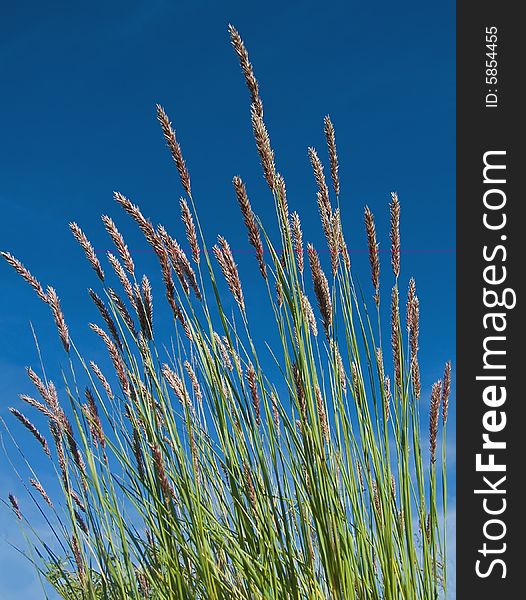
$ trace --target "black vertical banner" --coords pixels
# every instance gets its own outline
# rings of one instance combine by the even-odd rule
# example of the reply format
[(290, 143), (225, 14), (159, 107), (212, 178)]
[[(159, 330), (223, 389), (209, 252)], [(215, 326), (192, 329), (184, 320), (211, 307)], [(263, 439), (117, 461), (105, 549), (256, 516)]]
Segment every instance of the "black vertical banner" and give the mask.
[(521, 138), (525, 133), (524, 68), (524, 24), (518, 13), (520, 3), (458, 0), (457, 6), (457, 406), (457, 599), (507, 599), (524, 597), (526, 496), (525, 488), (526, 424), (524, 407), (526, 403), (526, 342), (522, 316), (523, 284), (526, 271), (526, 220), (521, 219), (526, 193), (526, 159)]

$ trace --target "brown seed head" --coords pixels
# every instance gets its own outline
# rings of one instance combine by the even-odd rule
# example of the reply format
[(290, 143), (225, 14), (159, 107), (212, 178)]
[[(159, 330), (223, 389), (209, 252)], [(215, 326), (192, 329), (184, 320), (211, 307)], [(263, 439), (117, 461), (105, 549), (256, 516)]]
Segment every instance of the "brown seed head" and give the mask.
[(152, 339), (153, 333), (153, 298), (151, 285), (149, 280), (145, 274), (142, 279), (141, 286), (142, 289), (141, 304), (143, 308), (143, 317), (144, 321), (141, 325), (144, 333), (148, 339)]
[(313, 147), (309, 147), (308, 152), (311, 163), (318, 188), (318, 203), (323, 227), (326, 234), (327, 234), (327, 223), (330, 226), (331, 217), (332, 213), (332, 209), (330, 204), (329, 193), (325, 177), (322, 163), (318, 156), (316, 151)]
[(392, 291), (391, 302), (391, 340), (395, 373), (395, 382), (398, 389), (401, 389), (401, 360), (400, 333), (399, 296), (397, 287), (395, 286)]
[(122, 352), (122, 343), (115, 323), (107, 308), (101, 298), (90, 288), (88, 291), (90, 297), (96, 306), (100, 313), (103, 319), (107, 325), (111, 335), (116, 344)]
[(187, 361), (185, 361), (184, 364), (186, 370), (189, 376), (195, 396), (199, 403), (202, 405), (203, 397), (200, 385), (196, 374), (190, 363)]
[(296, 256), (299, 272), (303, 273), (304, 268), (303, 245), (303, 237), (300, 218), (298, 212), (293, 212), (291, 216), (291, 220), (293, 237), (294, 249)]
[(86, 508), (80, 497), (75, 490), (70, 490), (70, 495), (73, 500), (75, 504), (82, 512), (86, 513)]
[(130, 275), (134, 276), (134, 263), (128, 248), (124, 241), (123, 237), (110, 217), (106, 215), (101, 217), (106, 229), (115, 245), (124, 264)]
[(103, 447), (105, 447), (106, 441), (102, 425), (94, 397), (90, 389), (86, 387), (85, 394), (87, 401), (84, 410), (88, 420), (88, 425), (95, 445), (99, 444)]
[(120, 262), (115, 255), (109, 252), (107, 254), (108, 259), (118, 278), (132, 306), (136, 309), (135, 298), (133, 292), (132, 286), (129, 280), (123, 267)]
[(235, 27), (229, 24), (228, 28), (230, 35), (232, 45), (239, 59), (240, 63), (251, 97), (251, 101), (259, 115), (263, 117), (263, 108), (259, 93), (259, 86), (253, 72), (253, 68), (250, 62), (248, 53), (241, 37)]
[(414, 300), (416, 296), (416, 284), (414, 278), (411, 278), (409, 282), (408, 291), (406, 313), (406, 324), (408, 333), (411, 329), (413, 320), (413, 312)]
[(193, 259), (196, 264), (199, 264), (200, 260), (200, 248), (198, 242), (197, 233), (191, 212), (185, 199), (181, 197), (180, 201), (182, 221), (185, 227), (186, 236), (191, 249)]
[(411, 358), (412, 376), (414, 391), (417, 398), (420, 397), (420, 375), (418, 359), (418, 353), (419, 345), (418, 347), (419, 329), (419, 298), (414, 294), (411, 301), (411, 309), (408, 305), (408, 313), (410, 314), (411, 322), (409, 330), (409, 334), (411, 354)]
[(230, 371), (233, 371), (234, 367), (230, 358), (230, 354), (228, 350), (227, 346), (223, 341), (218, 333), (214, 331), (213, 334), (215, 343), (219, 351), (222, 361), (224, 367)]
[(315, 391), (316, 401), (318, 417), (319, 418), (321, 431), (326, 443), (329, 443), (330, 439), (330, 435), (328, 423), (327, 416), (325, 408), (325, 404), (319, 385), (315, 385)]
[(289, 216), (289, 212), (286, 189), (285, 181), (282, 175), (279, 172), (276, 176), (276, 182), (278, 206), (281, 214), (282, 221), (287, 229), (290, 238)]
[(252, 511), (255, 517), (257, 514), (257, 498), (252, 476), (250, 470), (249, 466), (243, 461), (243, 471), (245, 483), (246, 491)]
[(49, 418), (54, 418), (54, 413), (46, 406), (40, 402), (29, 396), (22, 394), (18, 396), (22, 401), (26, 403), (30, 406), (36, 409)]
[(72, 551), (77, 568), (80, 580), (83, 581), (85, 576), (85, 571), (83, 562), (79, 543), (76, 535), (72, 535), (71, 540)]
[(342, 390), (346, 395), (346, 377), (343, 362), (337, 343), (331, 340), (330, 346), (334, 356), (335, 362), (335, 370)]
[(110, 386), (107, 380), (98, 366), (94, 361), (90, 361), (90, 366), (96, 376), (99, 380), (106, 392), (109, 398), (113, 400), (114, 396)]
[(169, 503), (173, 496), (173, 490), (165, 471), (164, 463), (161, 451), (158, 445), (156, 443), (151, 446), (157, 477), (165, 498), (165, 502)]
[(302, 293), (301, 296), (301, 304), (303, 312), (309, 324), (310, 329), (313, 335), (316, 336), (318, 335), (318, 332), (316, 320), (313, 309), (307, 296)]
[(233, 177), (233, 183), (236, 195), (244, 220), (248, 233), (248, 238), (250, 243), (255, 249), (260, 271), (265, 280), (267, 276), (266, 270), (266, 266), (263, 258), (264, 252), (260, 231), (257, 225), (255, 216), (252, 210), (247, 194), (245, 185), (239, 176)]
[(327, 279), (321, 267), (319, 257), (313, 246), (309, 243), (307, 249), (313, 280), (315, 294), (317, 298), (318, 304), (322, 317), (325, 332), (328, 340), (329, 338), (329, 331), (332, 324), (332, 305), (329, 287)]
[(145, 475), (144, 457), (141, 446), (139, 432), (137, 428), (133, 424), (132, 429), (132, 435), (133, 437), (132, 448), (136, 461), (137, 467), (137, 471), (140, 479), (144, 481)]
[(49, 506), (51, 508), (53, 508), (53, 504), (51, 500), (43, 487), (40, 482), (33, 478), (32, 477), (29, 481), (30, 485), (36, 489), (40, 494), (44, 500)]
[(442, 381), (440, 380), (433, 384), (432, 388), (430, 406), (430, 422), (429, 426), (430, 438), (430, 445), (431, 463), (436, 463), (436, 454), (437, 438), (439, 415), (440, 403), (442, 391)]
[(167, 364), (163, 364), (162, 368), (162, 372), (165, 378), (169, 385), (175, 393), (182, 405), (192, 409), (193, 406), (190, 397), (182, 379), (173, 371), (170, 368)]
[(116, 346), (104, 330), (95, 324), (90, 324), (90, 328), (102, 339), (106, 346), (109, 354), (112, 361), (118, 378), (124, 393), (129, 396), (130, 390), (130, 385), (126, 373), (126, 369), (124, 361)]
[(190, 176), (183, 158), (181, 149), (176, 137), (175, 131), (172, 126), (166, 113), (161, 105), (156, 104), (157, 117), (160, 124), (167, 144), (176, 165), (183, 187), (188, 195), (191, 196)]
[(256, 373), (254, 368), (252, 364), (250, 363), (247, 369), (246, 376), (251, 396), (252, 402), (256, 417), (256, 424), (259, 426), (261, 423), (260, 404), (257, 386), (257, 382)]
[(392, 197), (392, 201), (390, 205), (391, 225), (391, 230), (390, 234), (391, 240), (391, 263), (395, 277), (398, 278), (400, 271), (400, 203), (396, 192), (392, 192), (391, 197)]
[(442, 393), (442, 408), (443, 424), (445, 425), (447, 422), (448, 410), (450, 393), (451, 389), (451, 361), (448, 361), (445, 366), (443, 386)]
[(61, 308), (59, 298), (54, 288), (49, 286), (46, 290), (46, 295), (48, 299), (48, 303), (51, 309), (63, 346), (67, 353), (69, 353), (70, 347), (69, 332)]
[(275, 187), (276, 174), (274, 154), (271, 145), (268, 133), (262, 117), (259, 113), (256, 106), (253, 103), (251, 110), (251, 116), (253, 132), (264, 173), (265, 178), (271, 190), (274, 191)]
[(69, 226), (74, 236), (83, 249), (88, 260), (97, 274), (100, 280), (104, 282), (104, 273), (100, 263), (96, 255), (93, 247), (86, 236), (78, 225), (73, 221)]
[(218, 244), (213, 246), (213, 251), (218, 261), (229, 288), (242, 311), (245, 312), (244, 299), (237, 266), (234, 261), (231, 250), (225, 238), (218, 236)]
[(340, 185), (338, 171), (339, 167), (336, 147), (334, 127), (328, 114), (324, 119), (324, 130), (327, 142), (329, 156), (331, 168), (331, 173), (333, 185), (336, 194), (338, 197), (340, 190)]
[(388, 375), (386, 375), (384, 380), (385, 400), (385, 414), (384, 416), (386, 423), (389, 419), (390, 412), (391, 390), (390, 379)]
[(18, 502), (17, 498), (11, 493), (9, 493), (8, 496), (11, 505), (16, 515), (19, 520), (22, 520), (22, 516)]
[(371, 277), (374, 289), (375, 289), (375, 302), (378, 307), (380, 299), (379, 292), (379, 276), (380, 272), (379, 253), (379, 246), (377, 242), (376, 233), (373, 214), (366, 205), (365, 212), (365, 222), (367, 239), (368, 243), (370, 264), (371, 268)]
[[(167, 255), (178, 278), (185, 294), (189, 294), (190, 289), (188, 281), (186, 280), (181, 259), (182, 250), (177, 241), (171, 237), (163, 226), (159, 225), (157, 229), (158, 236), (163, 242), (165, 251), (160, 254), (163, 255)], [(170, 267), (162, 266), (165, 262), (165, 258), (160, 256), (162, 269), (168, 268), (168, 272)]]
[(136, 222), (150, 244), (155, 250), (158, 243), (154, 228), (150, 221), (145, 218), (137, 205), (135, 205), (127, 198), (119, 192), (114, 192), (114, 198), (122, 207)]
[(38, 430), (35, 425), (24, 416), (21, 412), (14, 408), (10, 406), (9, 410), (15, 417), (35, 438), (41, 445), (47, 455), (50, 457), (50, 452), (47, 441), (44, 437)]
[[(135, 324), (129, 312), (123, 299), (119, 297), (117, 293), (113, 289), (108, 287), (107, 292), (110, 298), (121, 317), (133, 336), (136, 336)], [(133, 306), (138, 310), (136, 299), (135, 298)]]
[(275, 425), (278, 436), (280, 435), (280, 419), (278, 407), (278, 400), (276, 395), (273, 391), (271, 394), (271, 402), (273, 417), (274, 425)]
[(48, 298), (39, 282), (21, 262), (8, 252), (3, 252), (3, 250), (0, 254), (6, 261), (10, 265), (14, 268), (17, 273), (35, 290), (37, 294), (44, 302), (48, 303)]
[(305, 392), (301, 372), (296, 362), (294, 362), (292, 366), (293, 372), (293, 376), (296, 389), (298, 404), (300, 412), (304, 419), (308, 418), (307, 417), (307, 410)]

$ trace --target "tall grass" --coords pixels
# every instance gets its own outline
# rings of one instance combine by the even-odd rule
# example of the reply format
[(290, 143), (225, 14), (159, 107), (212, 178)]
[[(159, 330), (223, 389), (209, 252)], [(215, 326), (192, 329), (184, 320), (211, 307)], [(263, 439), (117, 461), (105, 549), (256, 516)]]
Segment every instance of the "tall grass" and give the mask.
[[(428, 411), (428, 399), (421, 398), (418, 356), (419, 306), (414, 279), (407, 292), (399, 290), (400, 258), (400, 202), (394, 193), (390, 204), (393, 287), (386, 292), (380, 289), (380, 258), (373, 214), (365, 208), (365, 226), (371, 266), (372, 290), (362, 293), (354, 280), (340, 218), (338, 161), (333, 124), (325, 119), (332, 188), (330, 192), (318, 152), (308, 149), (317, 185), (320, 217), (330, 253), (330, 265), (325, 266), (316, 248), (304, 244), (300, 215), (289, 213), (284, 179), (276, 170), (274, 154), (263, 118), (263, 105), (245, 46), (235, 28), (229, 29), (251, 96), (251, 120), (264, 174), (273, 199), (278, 227), (267, 228), (254, 213), (242, 179), (234, 177), (234, 190), (261, 277), (262, 299), (275, 317), (275, 331), (255, 338), (253, 324), (262, 308), (245, 302), (242, 278), (227, 240), (221, 236), (211, 249), (206, 245), (181, 148), (165, 111), (159, 106), (157, 116), (186, 193), (180, 204), (185, 243), (180, 245), (162, 225), (155, 227), (131, 201), (118, 192), (114, 198), (140, 229), (159, 261), (172, 322), (158, 322), (153, 315), (152, 287), (147, 276), (141, 276), (119, 230), (108, 215), (101, 219), (116, 248), (104, 267), (82, 229), (73, 222), (70, 228), (96, 273), (99, 284), (88, 292), (102, 319), (91, 327), (108, 351), (112, 372), (83, 357), (71, 336), (55, 289), (45, 288), (12, 254), (1, 253), (50, 307), (67, 359), (59, 392), (45, 374), (27, 369), (37, 396), (21, 395), (23, 409), (49, 425), (50, 443), (21, 409), (10, 410), (50, 457), (49, 470), (55, 473), (62, 493), (51, 499), (34, 470), (23, 503), (10, 493), (9, 502), (30, 538), (30, 560), (61, 597), (69, 599), (405, 599), (437, 599), (445, 585), (446, 453), (437, 453), (437, 430), (446, 428), (450, 383), (449, 362), (443, 380), (434, 384), (429, 405), (429, 435), (422, 434), (420, 411)], [(23, 505), (32, 500), (40, 509), (54, 540), (53, 544), (26, 520)], [(13, 424), (10, 436), (27, 468), (24, 432)], [(382, 330), (380, 302), (391, 303), (391, 328)], [(424, 462), (423, 445), (429, 443), (429, 462)], [(171, 348), (163, 345), (170, 330)]]

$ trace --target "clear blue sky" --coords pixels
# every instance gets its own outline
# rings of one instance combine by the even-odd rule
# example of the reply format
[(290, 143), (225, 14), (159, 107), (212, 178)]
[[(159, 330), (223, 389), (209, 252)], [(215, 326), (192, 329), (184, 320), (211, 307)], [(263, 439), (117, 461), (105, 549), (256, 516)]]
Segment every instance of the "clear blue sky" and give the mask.
[[(66, 225), (73, 219), (82, 226), (98, 250), (110, 247), (98, 217), (104, 212), (113, 216), (128, 236), (130, 246), (138, 255), (146, 246), (111, 198), (117, 189), (139, 204), (146, 215), (169, 226), (178, 220), (177, 201), (182, 191), (155, 119), (155, 103), (162, 102), (175, 125), (192, 178), (192, 187), (210, 243), (221, 232), (238, 251), (237, 258), (246, 289), (258, 277), (240, 220), (230, 179), (237, 173), (245, 179), (255, 211), (264, 219), (273, 209), (251, 137), (248, 94), (228, 38), (227, 23), (234, 23), (246, 41), (261, 87), (266, 119), (281, 172), (286, 176), (290, 207), (300, 211), (307, 238), (323, 246), (315, 202), (315, 188), (306, 148), (314, 144), (324, 157), (323, 116), (329, 112), (335, 125), (341, 165), (343, 221), (358, 278), (368, 290), (369, 276), (363, 228), (363, 205), (368, 204), (376, 216), (381, 249), (388, 250), (388, 193), (398, 191), (402, 204), (403, 282), (412, 274), (416, 278), (422, 313), (421, 350), (423, 390), (427, 393), (448, 358), (454, 358), (455, 323), (455, 2), (326, 2), (294, 1), (240, 2), (96, 1), (88, 2), (4, 2), (0, 8), (0, 200), (0, 249), (13, 251), (45, 284), (55, 285), (77, 342), (94, 345), (85, 323), (95, 316), (84, 292), (95, 281)], [(6, 418), (8, 405), (17, 405), (17, 393), (30, 391), (23, 367), (37, 362), (29, 321), (33, 322), (46, 351), (47, 366), (56, 369), (62, 356), (47, 309), (9, 268), (0, 264), (0, 415)], [(0, 505), (0, 599), (33, 600), (41, 596), (32, 572), (3, 541), (21, 541), (12, 516)], [(3, 498), (17, 485), (6, 462), (0, 459), (0, 492)], [(382, 269), (389, 286), (387, 255)], [(255, 303), (259, 293), (247, 291)]]

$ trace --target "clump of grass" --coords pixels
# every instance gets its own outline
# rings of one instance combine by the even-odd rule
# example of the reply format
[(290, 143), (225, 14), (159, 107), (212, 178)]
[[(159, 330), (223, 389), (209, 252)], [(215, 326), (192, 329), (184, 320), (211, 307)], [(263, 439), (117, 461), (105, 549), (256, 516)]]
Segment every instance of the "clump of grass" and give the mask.
[[(89, 324), (106, 349), (110, 360), (101, 368), (77, 349), (54, 287), (45, 288), (11, 253), (1, 254), (50, 307), (67, 358), (60, 395), (53, 383), (30, 368), (27, 373), (40, 398), (20, 396), (51, 429), (52, 448), (30, 419), (14, 407), (11, 412), (51, 458), (60, 491), (53, 499), (34, 472), (26, 489), (43, 513), (55, 539), (53, 547), (25, 520), (23, 504), (11, 492), (7, 498), (16, 516), (33, 535), (31, 561), (61, 597), (69, 599), (308, 599), (437, 599), (446, 580), (445, 547), (446, 475), (445, 432), (451, 383), (451, 363), (447, 363), (443, 381), (433, 385), (430, 401), (429, 439), (422, 440), (420, 414), (422, 405), (418, 364), (419, 307), (414, 280), (409, 284), (405, 329), (400, 319), (400, 203), (395, 193), (391, 200), (391, 262), (395, 279), (391, 294), (391, 360), (381, 345), (380, 259), (373, 213), (365, 208), (366, 237), (369, 249), (375, 319), (371, 319), (368, 302), (356, 288), (341, 224), (339, 167), (334, 127), (328, 116), (324, 123), (335, 203), (326, 181), (322, 161), (314, 147), (308, 150), (318, 188), (318, 205), (331, 259), (328, 278), (318, 249), (307, 243), (308, 275), (303, 253), (304, 234), (298, 212), (289, 213), (284, 177), (279, 174), (264, 118), (258, 83), (241, 37), (232, 26), (229, 31), (250, 92), (252, 125), (264, 175), (275, 203), (279, 235), (274, 237), (254, 212), (241, 177), (233, 178), (234, 190), (262, 278), (261, 285), (275, 320), (276, 331), (264, 340), (253, 338), (251, 324), (263, 307), (246, 303), (241, 274), (227, 240), (221, 235), (210, 253), (202, 231), (181, 146), (164, 108), (157, 106), (157, 115), (186, 195), (181, 200), (181, 229), (191, 251), (191, 260), (164, 226), (154, 226), (141, 209), (119, 192), (114, 199), (140, 228), (159, 261), (171, 322), (156, 322), (150, 279), (141, 275), (116, 224), (107, 214), (101, 220), (117, 250), (107, 256), (110, 269), (105, 273), (90, 241), (75, 222), (70, 228), (98, 277), (98, 290), (88, 290), (103, 322)], [(442, 507), (437, 498), (437, 442), (440, 425), (444, 432), (442, 447)], [(12, 430), (12, 440), (24, 460), (22, 431)], [(429, 464), (424, 463), (423, 447), (430, 442)], [(171, 330), (171, 351), (165, 346), (166, 331)], [(229, 311), (230, 293), (236, 302)]]

